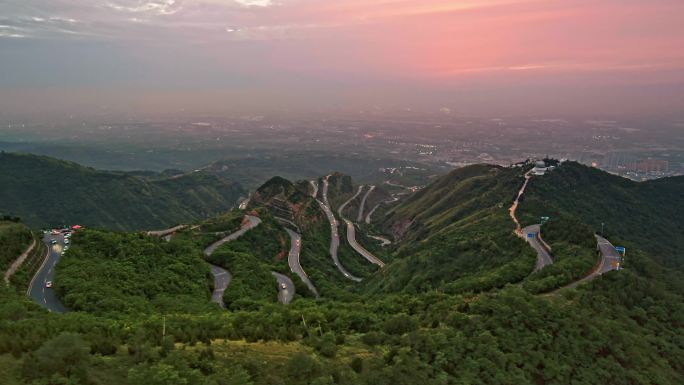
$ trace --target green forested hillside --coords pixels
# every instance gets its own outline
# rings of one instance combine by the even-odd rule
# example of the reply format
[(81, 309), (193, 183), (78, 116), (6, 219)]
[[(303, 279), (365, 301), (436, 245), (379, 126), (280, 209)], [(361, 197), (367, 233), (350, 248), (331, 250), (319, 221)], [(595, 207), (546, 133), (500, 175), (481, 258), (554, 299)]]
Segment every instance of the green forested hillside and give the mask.
[(7, 220), (0, 220), (0, 272), (4, 272), (16, 258), (20, 256), (32, 242), (32, 235), (30, 230), (23, 223)]
[(684, 194), (684, 177), (673, 177), (643, 182), (636, 182), (573, 162), (566, 162), (559, 168), (543, 176), (532, 178), (519, 209), (523, 221), (527, 223), (537, 223), (539, 216), (549, 216), (570, 215), (575, 216), (588, 225), (596, 232), (600, 232), (603, 224), (604, 234), (616, 244), (637, 248), (648, 252), (660, 261), (672, 266), (684, 267)]
[(438, 179), (389, 211), (382, 225), (385, 231), (402, 240), (393, 263), (387, 266), (382, 276), (376, 276), (370, 284), (372, 290), (418, 292), (431, 289), (444, 289), (451, 292), (476, 291), (486, 290), (520, 280), (530, 273), (534, 265), (534, 254), (527, 245), (513, 234), (514, 224), (508, 216), (507, 210), (522, 179), (522, 170), (485, 165), (476, 165), (456, 170)]
[(596, 250), (596, 241), (592, 228), (573, 216), (564, 215), (552, 218), (541, 227), (541, 232), (543, 239), (551, 248), (553, 259), (553, 264), (547, 266), (526, 278), (523, 287), (533, 293), (547, 292), (576, 281), (589, 274), (600, 260)]
[(115, 317), (122, 314), (138, 313), (151, 311), (160, 312), (197, 310), (208, 306), (211, 284), (208, 265), (203, 263), (201, 251), (190, 242), (174, 239), (167, 243), (161, 239), (135, 233), (129, 234), (116, 233), (98, 230), (82, 230), (75, 234), (72, 241), (73, 245), (65, 254), (56, 271), (54, 290), (69, 309)]
[[(310, 186), (308, 181), (291, 182), (281, 177), (274, 177), (258, 188), (252, 197), (250, 208), (265, 208), (274, 215), (290, 220), (296, 224), (303, 238), (300, 256), (301, 263), (319, 292), (324, 296), (334, 298), (348, 297), (354, 289), (353, 282), (344, 277), (334, 265), (329, 252), (330, 244), (330, 225), (327, 218), (317, 202), (310, 196)], [(340, 240), (338, 255), (342, 265), (355, 275), (362, 277), (369, 276), (376, 269), (348, 246), (345, 236), (346, 231), (342, 221), (338, 220)], [(330, 178), (329, 197), (334, 197), (339, 201), (348, 199), (353, 187), (351, 177), (335, 172)], [(302, 287), (301, 294), (309, 292)], [(294, 282), (299, 282), (298, 277), (293, 277)], [(319, 179), (319, 191), (323, 187)]]
[[(327, 254), (329, 225), (308, 197), (293, 205), (285, 194), (276, 194), (291, 209), (303, 235), (302, 264), (322, 294), (321, 300), (298, 296), (288, 307), (257, 296), (251, 302), (227, 311), (209, 303), (210, 281), (200, 253), (207, 243), (234, 229), (242, 211), (236, 211), (180, 232), (169, 243), (140, 234), (120, 234), (93, 230), (77, 233), (64, 260), (57, 266), (56, 289), (65, 301), (71, 295), (83, 302), (82, 312), (48, 313), (10, 289), (0, 286), (0, 375), (6, 384), (95, 384), (148, 385), (152, 384), (255, 385), (415, 385), (600, 384), (677, 385), (684, 382), (684, 274), (661, 266), (646, 249), (630, 245), (628, 268), (607, 273), (577, 288), (550, 295), (533, 295), (527, 278), (535, 261), (531, 248), (513, 234), (513, 223), (506, 212), (521, 182), (524, 170), (477, 165), (450, 173), (391, 210), (382, 226), (400, 238), (391, 261), (364, 284), (341, 279)], [(274, 291), (260, 270), (284, 267), (274, 257), (287, 247), (278, 223), (266, 217), (267, 225), (224, 248), (226, 261), (237, 263), (236, 254), (267, 265), (255, 271), (248, 262), (233, 271), (244, 284), (228, 288), (227, 295), (240, 295), (241, 289)], [(541, 228), (545, 238), (553, 247), (563, 274), (574, 271), (573, 252), (593, 247), (592, 228), (569, 211), (555, 216)], [(581, 204), (570, 193), (568, 207)], [(505, 285), (522, 279), (523, 285)]]
[(78, 223), (82, 225), (119, 230), (129, 230), (161, 228), (217, 214), (230, 209), (244, 192), (240, 185), (217, 176), (200, 172), (169, 178), (150, 178), (131, 174), (100, 171), (56, 159), (31, 155), (0, 153), (0, 212), (20, 216), (29, 226), (44, 227)]

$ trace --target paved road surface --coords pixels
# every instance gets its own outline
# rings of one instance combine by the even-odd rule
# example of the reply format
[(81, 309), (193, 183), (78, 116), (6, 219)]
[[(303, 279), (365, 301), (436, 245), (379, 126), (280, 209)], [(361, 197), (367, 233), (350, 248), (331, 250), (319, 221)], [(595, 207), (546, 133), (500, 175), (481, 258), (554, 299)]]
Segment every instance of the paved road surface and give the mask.
[(225, 308), (225, 304), (223, 300), (223, 296), (226, 289), (230, 283), (232, 277), (228, 271), (218, 266), (210, 264), (211, 272), (214, 278), (214, 290), (212, 294), (212, 302), (217, 303), (220, 307)]
[[(553, 260), (548, 250), (541, 243), (539, 238), (540, 228), (540, 224), (535, 224), (526, 227), (521, 230), (522, 234), (524, 238), (535, 250), (537, 254), (537, 260), (534, 272), (540, 270), (544, 267), (553, 263)], [(528, 236), (532, 233), (532, 237)]]
[(389, 204), (397, 201), (400, 199), (395, 195), (393, 193), (392, 198), (391, 198), (375, 205), (366, 216), (365, 219), (366, 224), (370, 224), (371, 222), (371, 217), (372, 215), (379, 206), (384, 203), (385, 204)]
[(317, 198), (318, 192), (318, 185), (316, 181), (313, 180), (309, 181), (309, 182), (313, 189), (311, 195), (313, 198)]
[[(55, 267), (59, 260), (64, 247), (64, 238), (62, 234), (58, 235), (54, 235), (46, 234), (43, 239), (47, 246), (48, 250), (47, 255), (45, 259), (34, 276), (27, 291), (27, 295), (35, 302), (53, 312), (62, 313), (67, 311), (66, 307), (57, 299), (53, 288), (46, 288), (45, 286), (48, 281), (54, 281)], [(49, 242), (53, 239), (57, 240), (57, 244), (53, 245)]]
[(284, 224), (292, 226), (295, 230), (296, 231), (300, 231), (298, 225), (295, 223), (285, 218), (275, 216), (274, 218), (282, 224)]
[(360, 185), (356, 193), (348, 200), (341, 205), (338, 209), (338, 214), (341, 218), (345, 217), (343, 215), (343, 211), (346, 206), (360, 194), (364, 186), (362, 185)]
[(288, 263), (290, 270), (299, 276), (316, 298), (319, 298), (319, 294), (317, 290), (306, 273), (303, 269), (300, 263), (301, 239), (301, 235), (291, 230), (286, 228), (286, 230), (290, 236), (291, 240), (291, 247), (288, 256)]
[(347, 229), (347, 238), (348, 242), (353, 249), (358, 253), (368, 260), (368, 261), (381, 267), (385, 264), (379, 259), (369, 252), (358, 243), (355, 238), (355, 228), (353, 223), (345, 218), (342, 213), (345, 207), (360, 194), (363, 188), (363, 185), (361, 185), (355, 195), (345, 202), (339, 207), (338, 212), (339, 216), (345, 221)]
[(344, 268), (340, 262), (338, 256), (339, 238), (337, 226), (338, 224), (331, 209), (330, 208), (327, 196), (328, 186), (328, 175), (323, 180), (323, 189), (321, 190), (323, 201), (316, 199), (319, 205), (326, 215), (329, 221), (331, 228), (331, 234), (330, 253), (335, 265), (342, 274), (347, 278), (360, 283), (361, 278), (355, 277)]
[(383, 247), (391, 244), (392, 242), (388, 239), (384, 237), (380, 236), (370, 235), (368, 235), (372, 238), (377, 240), (381, 242), (381, 247)]
[(562, 287), (552, 292), (553, 293), (563, 289), (573, 288), (582, 283), (587, 282), (605, 273), (613, 270), (617, 270), (620, 262), (620, 254), (615, 249), (613, 245), (606, 239), (600, 236), (596, 235), (597, 242), (597, 246), (601, 254), (601, 260), (596, 268), (589, 274), (583, 278), (577, 281)]
[(31, 243), (28, 247), (11, 265), (4, 273), (4, 280), (7, 285), (9, 285), (10, 278), (23, 263), (25, 261), (29, 254), (34, 248), (37, 244), (36, 238), (33, 238)]
[(179, 225), (168, 229), (152, 231), (147, 231), (147, 235), (160, 237), (164, 237), (187, 227), (187, 225)]
[(365, 218), (365, 222), (366, 224), (370, 224), (371, 222), (371, 217), (372, 215), (380, 205), (380, 203), (378, 203), (369, 211)]
[(276, 278), (278, 285), (278, 299), (281, 303), (285, 304), (289, 304), (292, 300), (295, 292), (294, 288), (294, 284), (290, 278), (282, 274), (272, 271), (272, 275)]
[(602, 260), (600, 265), (596, 272), (596, 275), (600, 275), (606, 272), (618, 269), (621, 258), (620, 254), (616, 251), (614, 246), (606, 239), (596, 234), (597, 244), (602, 256)]
[(380, 267), (384, 267), (384, 262), (382, 261), (364, 248), (356, 241), (355, 236), (355, 228), (353, 223), (347, 219), (343, 218), (346, 224), (347, 228), (347, 238), (348, 242), (352, 248), (370, 262), (379, 266)]
[[(210, 268), (214, 279), (214, 290), (212, 294), (212, 301), (220, 305), (218, 306), (224, 307), (223, 296), (226, 289), (230, 283), (232, 277), (228, 271), (216, 265), (210, 264)], [(217, 248), (226, 243), (238, 238), (251, 229), (257, 226), (261, 223), (260, 219), (256, 217), (247, 215), (245, 223), (242, 225), (241, 229), (231, 234), (212, 244), (203, 251), (206, 256), (210, 256)]]
[(361, 222), (363, 219), (363, 215), (365, 203), (370, 193), (375, 189), (375, 185), (370, 185), (368, 190), (363, 196), (360, 204), (358, 213), (357, 218), (357, 222)]
[(247, 221), (242, 225), (241, 229), (229, 235), (214, 243), (209, 246), (204, 250), (204, 254), (208, 256), (212, 254), (217, 248), (226, 243), (237, 239), (243, 235), (248, 231), (253, 228), (257, 226), (261, 223), (261, 220), (257, 217), (249, 215), (246, 215)]

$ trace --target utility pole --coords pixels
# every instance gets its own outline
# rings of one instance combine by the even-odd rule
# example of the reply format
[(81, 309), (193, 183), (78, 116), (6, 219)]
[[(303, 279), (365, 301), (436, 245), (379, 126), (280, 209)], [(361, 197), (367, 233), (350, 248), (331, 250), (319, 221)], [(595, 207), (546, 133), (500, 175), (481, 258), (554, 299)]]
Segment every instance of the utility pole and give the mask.
[(165, 322), (166, 324), (165, 319), (165, 315), (162, 316), (163, 321), (162, 334), (162, 340), (165, 336), (166, 328)]
[(603, 236), (605, 236), (604, 231), (604, 222), (602, 222), (601, 225), (602, 226), (601, 229), (601, 236), (605, 237)]

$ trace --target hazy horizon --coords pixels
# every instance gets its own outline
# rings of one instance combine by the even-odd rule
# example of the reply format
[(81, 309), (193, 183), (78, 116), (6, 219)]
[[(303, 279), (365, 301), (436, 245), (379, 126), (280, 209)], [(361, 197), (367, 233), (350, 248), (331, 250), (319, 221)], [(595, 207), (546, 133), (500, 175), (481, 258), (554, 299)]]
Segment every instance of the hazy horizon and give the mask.
[(459, 115), (655, 115), (680, 113), (684, 102), (684, 3), (678, 0), (650, 2), (628, 0), (586, 1), (488, 0), (475, 1), (409, 0), (338, 1), (290, 0), (55, 0), (48, 3), (34, 0), (11, 0), (0, 5), (0, 89), (0, 115), (50, 116), (64, 114), (222, 114), (279, 111), (308, 112), (338, 110), (397, 109), (436, 110), (445, 107)]

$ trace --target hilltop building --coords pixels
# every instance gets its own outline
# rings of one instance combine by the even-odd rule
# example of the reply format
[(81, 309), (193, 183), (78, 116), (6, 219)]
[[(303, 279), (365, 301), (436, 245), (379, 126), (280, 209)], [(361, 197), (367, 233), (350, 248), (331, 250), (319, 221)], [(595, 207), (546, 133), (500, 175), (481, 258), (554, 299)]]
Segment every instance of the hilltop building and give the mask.
[(541, 176), (545, 174), (548, 169), (544, 161), (540, 160), (536, 162), (532, 172), (533, 175)]

